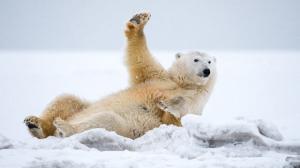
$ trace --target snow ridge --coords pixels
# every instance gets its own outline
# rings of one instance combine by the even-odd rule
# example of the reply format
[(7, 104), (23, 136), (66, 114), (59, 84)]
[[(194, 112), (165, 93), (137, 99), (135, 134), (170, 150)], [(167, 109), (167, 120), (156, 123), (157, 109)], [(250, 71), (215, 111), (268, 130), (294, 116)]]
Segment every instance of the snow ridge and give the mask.
[[(284, 141), (282, 136), (275, 126), (261, 120), (255, 120), (237, 119), (227, 123), (215, 124), (203, 120), (200, 116), (188, 115), (182, 119), (183, 127), (169, 126), (163, 125), (150, 131), (140, 138), (133, 140), (120, 136), (113, 132), (109, 132), (103, 129), (93, 129), (64, 139), (52, 137), (43, 140), (33, 139), (23, 142), (14, 142), (0, 135), (0, 167), (17, 167), (24, 166), (29, 168), (38, 167), (127, 167), (160, 167), (181, 167), (185, 165), (200, 165), (210, 167), (286, 167), (300, 165), (300, 146), (300, 142), (288, 142)], [(18, 163), (10, 162), (16, 159), (19, 161)], [(119, 164), (115, 163), (117, 160)]]

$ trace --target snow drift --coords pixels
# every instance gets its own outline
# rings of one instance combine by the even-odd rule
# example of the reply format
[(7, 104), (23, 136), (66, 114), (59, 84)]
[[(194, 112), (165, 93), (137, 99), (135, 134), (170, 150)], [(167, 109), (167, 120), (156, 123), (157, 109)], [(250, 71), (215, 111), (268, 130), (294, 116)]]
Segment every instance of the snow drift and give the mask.
[(214, 124), (203, 120), (200, 116), (188, 115), (182, 119), (183, 127), (169, 126), (164, 125), (150, 131), (140, 138), (133, 140), (120, 136), (113, 132), (109, 132), (103, 129), (94, 129), (64, 139), (53, 137), (41, 140), (33, 138), (29, 141), (12, 141), (0, 135), (0, 167), (108, 167), (181, 167), (185, 166), (194, 167), (282, 167), (291, 167), (300, 166), (300, 147), (300, 143), (290, 142), (285, 141), (280, 133), (275, 126), (261, 120), (252, 120), (238, 119), (225, 123)]

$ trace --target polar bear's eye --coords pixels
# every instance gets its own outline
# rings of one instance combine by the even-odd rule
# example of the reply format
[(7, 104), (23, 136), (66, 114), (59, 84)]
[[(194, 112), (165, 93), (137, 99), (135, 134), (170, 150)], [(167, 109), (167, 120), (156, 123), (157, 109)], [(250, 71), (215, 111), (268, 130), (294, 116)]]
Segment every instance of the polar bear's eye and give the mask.
[(200, 60), (198, 59), (194, 59), (194, 62), (198, 62)]
[(211, 64), (211, 61), (208, 61), (208, 64)]

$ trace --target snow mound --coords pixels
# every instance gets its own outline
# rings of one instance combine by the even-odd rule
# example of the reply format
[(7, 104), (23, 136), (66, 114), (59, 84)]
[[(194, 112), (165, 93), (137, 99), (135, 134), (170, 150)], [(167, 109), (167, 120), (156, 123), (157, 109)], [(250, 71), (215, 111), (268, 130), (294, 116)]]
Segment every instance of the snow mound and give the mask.
[(268, 123), (262, 120), (257, 120), (256, 123), (260, 133), (265, 136), (273, 139), (279, 141), (283, 140), (283, 138), (281, 134), (276, 127), (276, 126), (271, 123)]
[[(278, 167), (299, 165), (300, 146), (300, 142), (288, 142), (284, 141), (278, 129), (273, 125), (261, 120), (252, 120), (238, 119), (227, 122), (215, 124), (207, 121), (198, 116), (192, 115), (188, 115), (182, 119), (183, 127), (169, 126), (163, 125), (148, 132), (143, 136), (134, 140), (117, 135), (116, 133), (107, 131), (103, 129), (93, 129), (64, 139), (53, 137), (41, 140), (33, 138), (28, 141), (20, 142), (13, 142), (0, 135), (0, 167), (89, 167), (181, 167), (185, 165), (193, 165), (195, 164), (210, 167)], [(12, 161), (18, 159), (18, 164)]]
[(13, 148), (12, 147), (13, 145), (12, 144), (9, 139), (8, 139), (2, 135), (0, 133), (0, 150), (3, 149)]
[(40, 140), (35, 138), (29, 140), (25, 142), (18, 142), (13, 145), (17, 148), (34, 149), (55, 149), (53, 150), (62, 149), (68, 149), (83, 150), (88, 151), (92, 149), (96, 149), (100, 151), (113, 151), (132, 150), (132, 141), (134, 140), (119, 135), (114, 132), (109, 132), (104, 129), (98, 128), (97, 129), (93, 129), (83, 132), (79, 134), (76, 134), (70, 137), (66, 138), (49, 137), (45, 139)]
[[(266, 123), (261, 121), (260, 122), (256, 122), (239, 119), (240, 120), (234, 120), (227, 123), (217, 124), (219, 125), (213, 125), (204, 120), (200, 117), (189, 115), (182, 120), (183, 127), (186, 129), (191, 137), (195, 138), (197, 143), (205, 147), (218, 147), (231, 144), (231, 145), (235, 145), (247, 142), (251, 142), (252, 145), (263, 147), (268, 145), (268, 143), (274, 142), (280, 139), (281, 135), (275, 126)], [(262, 123), (263, 123), (265, 127), (261, 127)]]
[(98, 129), (94, 130), (91, 130), (79, 135), (80, 136), (75, 136), (70, 139), (72, 139), (90, 148), (95, 148), (101, 151), (108, 151), (106, 150), (112, 151), (129, 150), (132, 148), (131, 145), (132, 140), (118, 135), (114, 132), (107, 132), (106, 130), (102, 129)]

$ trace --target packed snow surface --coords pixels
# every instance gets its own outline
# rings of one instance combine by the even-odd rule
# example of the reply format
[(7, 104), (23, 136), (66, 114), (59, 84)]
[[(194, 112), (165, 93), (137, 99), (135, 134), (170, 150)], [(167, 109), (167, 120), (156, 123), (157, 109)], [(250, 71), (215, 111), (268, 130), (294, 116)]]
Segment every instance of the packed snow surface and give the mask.
[[(118, 167), (122, 168), (127, 167), (182, 167), (186, 166), (191, 167), (277, 167), (279, 168), (296, 164), (300, 165), (300, 161), (297, 157), (300, 153), (300, 143), (280, 141), (282, 136), (276, 127), (270, 125), (261, 120), (257, 121), (249, 121), (242, 119), (237, 119), (228, 123), (216, 124), (208, 123), (199, 116), (191, 115), (187, 115), (182, 119), (183, 127), (168, 126), (164, 125), (160, 127), (150, 131), (140, 138), (133, 140), (120, 136), (113, 132), (109, 132), (103, 129), (93, 129), (64, 139), (52, 137), (43, 140), (35, 139), (28, 141), (13, 141), (1, 136), (0, 167), (50, 167)], [(292, 158), (297, 161), (291, 161)]]
[[(64, 93), (71, 93), (92, 101), (127, 87), (128, 83), (127, 72), (123, 64), (122, 53), (118, 52), (91, 52), (87, 53), (65, 52), (0, 52), (0, 108), (0, 168), (17, 168), (21, 167), (30, 168), (82, 168), (89, 167), (93, 168), (118, 167), (123, 168), (130, 167), (134, 168), (143, 167), (159, 168), (164, 167), (222, 167), (235, 167), (239, 168), (248, 167), (286, 168), (299, 166), (300, 144), (300, 108), (299, 104), (300, 96), (300, 52), (282, 51), (221, 52), (207, 52), (217, 57), (218, 78), (214, 92), (207, 105), (202, 116), (188, 115), (182, 119), (183, 127), (168, 126), (164, 125), (149, 132), (140, 138), (132, 140), (102, 129), (94, 129), (63, 139), (52, 137), (41, 140), (31, 137), (27, 131), (22, 121), (28, 115), (38, 115), (55, 96)], [(164, 67), (169, 67), (174, 59), (175, 52), (154, 52), (155, 56)]]

